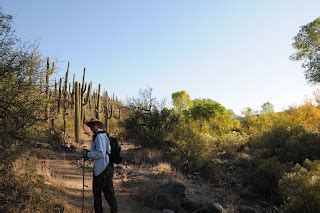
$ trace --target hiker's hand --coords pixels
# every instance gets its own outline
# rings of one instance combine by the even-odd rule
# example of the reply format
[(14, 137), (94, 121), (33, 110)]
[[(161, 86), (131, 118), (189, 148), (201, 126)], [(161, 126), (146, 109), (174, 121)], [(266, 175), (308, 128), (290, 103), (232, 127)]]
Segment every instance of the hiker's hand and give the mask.
[(83, 156), (86, 160), (88, 157), (87, 156), (88, 150), (87, 149), (83, 149)]

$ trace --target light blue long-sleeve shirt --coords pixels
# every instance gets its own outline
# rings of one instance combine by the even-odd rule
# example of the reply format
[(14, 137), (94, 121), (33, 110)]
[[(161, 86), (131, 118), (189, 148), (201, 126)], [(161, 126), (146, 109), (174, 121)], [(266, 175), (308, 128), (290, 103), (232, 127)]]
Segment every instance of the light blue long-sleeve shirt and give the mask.
[(109, 155), (111, 151), (111, 148), (109, 139), (106, 134), (102, 133), (98, 133), (94, 141), (92, 141), (90, 150), (87, 154), (87, 157), (93, 160), (94, 166), (94, 172), (95, 176), (97, 176), (103, 172), (109, 163)]

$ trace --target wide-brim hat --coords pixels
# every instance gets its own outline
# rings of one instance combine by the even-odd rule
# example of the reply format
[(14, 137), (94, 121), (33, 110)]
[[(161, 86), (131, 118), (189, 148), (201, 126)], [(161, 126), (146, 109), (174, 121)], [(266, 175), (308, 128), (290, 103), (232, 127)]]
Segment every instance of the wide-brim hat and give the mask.
[(95, 118), (94, 118), (90, 119), (90, 120), (85, 122), (86, 125), (89, 126), (90, 126), (97, 123), (101, 128), (103, 125), (103, 123), (97, 119)]

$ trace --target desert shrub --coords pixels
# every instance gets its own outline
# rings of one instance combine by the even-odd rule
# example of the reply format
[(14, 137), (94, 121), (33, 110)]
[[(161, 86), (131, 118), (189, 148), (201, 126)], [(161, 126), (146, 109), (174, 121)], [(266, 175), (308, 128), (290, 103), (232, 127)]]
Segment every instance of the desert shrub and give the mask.
[(210, 155), (210, 151), (214, 145), (216, 138), (208, 134), (199, 132), (197, 128), (197, 124), (189, 121), (184, 120), (180, 120), (179, 124), (174, 130), (170, 136), (171, 141), (173, 141), (174, 145), (171, 149), (172, 153), (177, 156), (178, 160), (178, 165), (184, 162), (188, 162), (187, 165), (196, 170), (203, 166), (208, 159)]
[(134, 162), (139, 163), (143, 163), (141, 162), (147, 163), (151, 163), (155, 164), (160, 162), (163, 158), (163, 154), (161, 150), (159, 149), (157, 149), (143, 148), (138, 150), (134, 153), (133, 158)]
[(66, 145), (63, 137), (63, 133), (59, 130), (58, 129), (54, 129), (52, 130), (47, 132), (46, 135), (45, 142), (49, 144), (50, 144), (51, 148), (55, 149), (56, 150), (60, 150), (62, 146), (64, 146)]
[(278, 161), (275, 157), (270, 159), (262, 160), (262, 161), (258, 166), (251, 177), (249, 178), (251, 186), (253, 187), (254, 191), (255, 191), (262, 195), (268, 197), (272, 196), (270, 197), (278, 196), (278, 181), (286, 171), (286, 166)]
[(247, 135), (244, 133), (237, 132), (233, 131), (218, 138), (219, 146), (224, 150), (235, 151), (242, 145), (247, 143), (248, 139), (248, 135)]
[(9, 168), (23, 148), (24, 144), (28, 142), (28, 137), (33, 135), (34, 127), (40, 124), (44, 121), (46, 99), (44, 90), (40, 83), (44, 80), (43, 76), (44, 72), (41, 66), (41, 58), (39, 53), (34, 45), (29, 45), (21, 42), (14, 34), (11, 26), (12, 16), (7, 15), (0, 11), (0, 50), (1, 48), (0, 63), (1, 70), (0, 73), (0, 112), (1, 116), (0, 123), (1, 127), (0, 129), (1, 141), (0, 145), (1, 161), (4, 165), (5, 169)]
[(277, 113), (271, 112), (272, 113), (261, 114), (257, 115), (249, 114), (246, 115), (241, 122), (241, 130), (245, 133), (249, 135), (253, 135), (258, 133), (262, 133), (269, 130), (271, 128), (277, 123), (279, 122), (279, 117)]
[(298, 164), (294, 167), (293, 171), (285, 174), (279, 182), (279, 187), (282, 194), (286, 200), (282, 207), (285, 212), (320, 212), (320, 160), (311, 161), (306, 159), (302, 167)]
[(265, 132), (279, 125), (289, 127), (298, 126), (302, 126), (313, 131), (320, 131), (320, 110), (319, 106), (314, 106), (312, 103), (308, 102), (299, 106), (291, 107), (285, 111), (276, 113), (274, 112), (268, 113), (256, 114), (256, 115), (251, 112), (246, 114), (244, 118), (241, 122), (241, 130), (246, 133), (250, 135), (260, 134)]
[(306, 158), (311, 160), (320, 159), (320, 136), (318, 133), (314, 133), (307, 131), (306, 131), (302, 133), (302, 134), (292, 138), (287, 142), (285, 147), (286, 153), (283, 153), (282, 160), (285, 161), (291, 161), (295, 163), (302, 163)]
[(308, 102), (296, 107), (292, 107), (287, 110), (283, 112), (279, 113), (280, 117), (279, 122), (287, 126), (299, 125), (304, 127), (313, 131), (319, 131), (320, 129), (320, 110), (319, 106), (314, 106), (312, 103)]
[(167, 139), (167, 135), (172, 129), (178, 121), (178, 117), (174, 113), (172, 110), (165, 109), (159, 110), (155, 108), (147, 111), (143, 109), (133, 109), (131, 116), (124, 120), (124, 132), (123, 134), (125, 138), (145, 147), (154, 147), (163, 148), (168, 146)]
[(301, 163), (307, 158), (312, 160), (320, 158), (320, 138), (319, 134), (311, 131), (301, 126), (285, 127), (287, 126), (277, 126), (272, 129), (261, 136), (256, 137), (251, 140), (251, 145), (256, 149), (267, 149), (265, 157), (278, 157), (281, 162), (286, 162)]
[(38, 211), (43, 212), (50, 212), (59, 206), (60, 210), (63, 206), (55, 201), (47, 186), (45, 182), (44, 176), (38, 171), (37, 167), (40, 162), (39, 158), (30, 153), (34, 153), (33, 149), (28, 151), (30, 152), (25, 152), (22, 156), (21, 154), (14, 163), (10, 170), (7, 171), (2, 177), (1, 191), (0, 196), (1, 203), (0, 212), (18, 212), (23, 211), (30, 212), (34, 212)]
[(239, 128), (239, 122), (232, 119), (233, 113), (231, 110), (227, 110), (224, 106), (217, 102), (213, 100), (209, 99), (194, 99), (192, 102), (192, 107), (188, 110), (184, 111), (183, 115), (190, 121), (196, 122), (198, 127), (198, 131), (203, 133), (207, 133), (214, 136), (220, 136), (224, 134), (228, 133), (235, 129)]
[[(43, 67), (42, 58), (37, 49), (37, 44), (24, 43), (16, 37), (11, 25), (13, 17), (5, 14), (0, 10), (0, 48), (1, 52), (0, 57), (0, 112), (1, 116), (0, 121), (1, 128), (0, 129), (0, 174), (1, 188), (0, 192), (1, 212), (19, 212), (27, 207), (30, 211), (35, 211), (41, 207), (46, 209), (47, 204), (49, 205), (47, 197), (48, 193), (44, 193), (45, 184), (42, 176), (36, 173), (34, 164), (38, 161), (31, 156), (25, 156), (31, 148), (45, 140), (45, 135), (48, 100), (44, 83), (45, 81), (45, 68)], [(21, 165), (17, 170), (17, 162)]]

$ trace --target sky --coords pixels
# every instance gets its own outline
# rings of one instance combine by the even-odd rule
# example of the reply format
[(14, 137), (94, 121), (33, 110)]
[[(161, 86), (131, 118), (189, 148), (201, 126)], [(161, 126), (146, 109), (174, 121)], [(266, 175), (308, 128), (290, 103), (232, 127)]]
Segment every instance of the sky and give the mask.
[(139, 90), (152, 87), (154, 96), (159, 100), (166, 99), (167, 105), (171, 105), (171, 94), (177, 91), (186, 90), (192, 98), (210, 98), (239, 114), (247, 106), (259, 111), (261, 105), (269, 100), (278, 112), (290, 106), (302, 103), (307, 97), (312, 98), (315, 87), (306, 83), (300, 62), (289, 61), (289, 56), (295, 51), (292, 46), (293, 38), (302, 26), (320, 16), (320, 0), (314, 0), (184, 0), (98, 0), (87, 1), (81, 0), (0, 0), (0, 7), (6, 13), (14, 16), (14, 28), (18, 36), (25, 41), (39, 42), (39, 50), (44, 57), (49, 57), (56, 62), (57, 70), (52, 79), (62, 77), (70, 60), (70, 74), (76, 73), (76, 79), (81, 80), (83, 67), (86, 67), (86, 81), (92, 81), (95, 87), (101, 82), (102, 87), (122, 100), (132, 97), (137, 97)]

